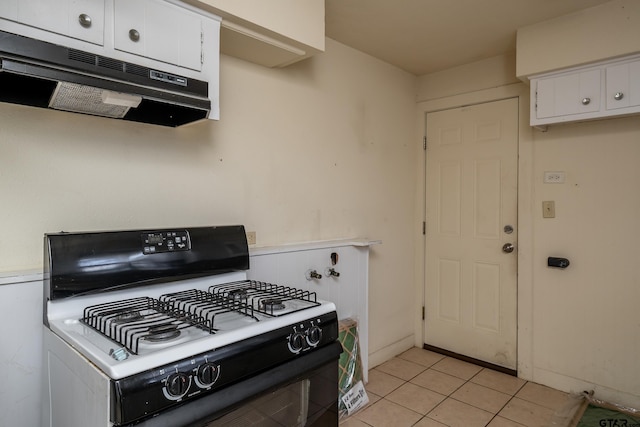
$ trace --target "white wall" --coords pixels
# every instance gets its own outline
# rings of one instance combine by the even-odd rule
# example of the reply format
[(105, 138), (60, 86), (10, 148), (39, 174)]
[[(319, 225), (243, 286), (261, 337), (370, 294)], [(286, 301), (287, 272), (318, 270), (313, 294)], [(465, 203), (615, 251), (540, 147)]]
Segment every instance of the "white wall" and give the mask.
[[(533, 379), (561, 389), (594, 389), (600, 398), (640, 409), (640, 370), (638, 364), (640, 353), (640, 323), (638, 319), (638, 303), (640, 299), (640, 193), (640, 170), (637, 163), (640, 158), (640, 118), (633, 117), (550, 127), (547, 133), (533, 132), (535, 185), (534, 222), (535, 234), (533, 300)], [(572, 264), (564, 271), (546, 267), (547, 256), (559, 256), (569, 258)], [(565, 171), (565, 184), (543, 184), (543, 171)], [(556, 204), (556, 219), (543, 219), (541, 205), (544, 200), (554, 200)]]
[[(415, 133), (415, 77), (329, 39), (326, 53), (284, 69), (268, 69), (224, 56), (221, 65), (221, 119), (176, 130), (0, 103), (0, 223), (4, 227), (0, 245), (0, 272), (42, 268), (42, 237), (45, 232), (242, 223), (257, 233), (258, 244), (264, 245), (352, 237), (367, 237), (384, 241), (372, 249), (370, 268), (370, 354), (379, 352), (408, 337), (413, 343), (414, 235), (415, 158), (421, 153), (420, 140)], [(0, 360), (0, 371), (11, 369), (10, 360)], [(0, 312), (0, 322), (9, 321)]]
[[(526, 360), (525, 375), (536, 381), (565, 390), (595, 390), (596, 397), (640, 409), (640, 371), (638, 367), (640, 332), (636, 308), (640, 293), (640, 251), (636, 248), (640, 235), (640, 198), (636, 189), (640, 184), (637, 161), (640, 156), (640, 121), (637, 116), (589, 122), (550, 126), (547, 133), (533, 132), (531, 157), (533, 189), (532, 206), (533, 253), (531, 259), (531, 287), (524, 290), (531, 301), (521, 303), (530, 314), (524, 323), (525, 329), (519, 339), (527, 343), (521, 358)], [(518, 30), (517, 74), (521, 77), (540, 72), (636, 52), (640, 49), (640, 3), (633, 0), (614, 0), (595, 7)], [(563, 272), (545, 266), (548, 256), (568, 257), (572, 264)], [(564, 184), (543, 184), (543, 171), (565, 171), (567, 179)], [(556, 219), (542, 219), (541, 203), (552, 199), (556, 204)]]
[[(523, 84), (512, 84), (507, 77), (499, 87), (488, 89), (482, 86), (461, 95), (457, 79), (485, 81), (490, 70), (485, 61), (465, 66), (467, 74), (453, 73), (445, 80), (441, 74), (420, 76), (419, 83), (423, 88), (440, 81), (440, 98), (418, 104), (418, 128), (424, 128), (424, 112), (517, 96), (520, 100), (519, 170), (518, 315), (518, 373), (520, 377), (567, 391), (595, 390), (598, 398), (640, 409), (640, 371), (637, 366), (640, 353), (640, 326), (637, 307), (640, 295), (640, 251), (637, 243), (640, 239), (640, 170), (637, 165), (640, 158), (640, 121), (639, 116), (553, 126), (545, 134), (529, 127), (529, 88)], [(543, 184), (543, 171), (565, 171), (566, 184)], [(565, 270), (550, 269), (546, 264), (548, 256), (568, 257), (572, 264)], [(556, 218), (542, 219), (542, 201), (555, 200)], [(422, 322), (416, 318), (416, 330), (421, 331)], [(421, 342), (421, 332), (416, 332), (417, 344)], [(502, 66), (497, 63), (495, 73), (501, 73)]]

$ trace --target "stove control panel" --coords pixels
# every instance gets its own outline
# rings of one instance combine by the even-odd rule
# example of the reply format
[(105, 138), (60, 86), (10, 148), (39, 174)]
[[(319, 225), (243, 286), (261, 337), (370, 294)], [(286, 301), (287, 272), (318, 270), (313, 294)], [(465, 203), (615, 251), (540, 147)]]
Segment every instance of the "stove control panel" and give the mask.
[(154, 372), (154, 377), (153, 381), (158, 383), (165, 398), (170, 401), (181, 401), (186, 397), (190, 397), (198, 394), (202, 391), (211, 389), (218, 379), (220, 372), (220, 365), (208, 359), (213, 355), (207, 355), (203, 357), (198, 356), (186, 362), (182, 362), (171, 367), (161, 368)]
[(181, 231), (146, 232), (141, 235), (143, 254), (148, 255), (158, 253), (182, 251), (187, 251), (191, 249), (190, 241), (188, 232), (185, 230), (179, 230)]
[(298, 354), (304, 351), (309, 350), (318, 346), (322, 339), (323, 329), (319, 326), (322, 322), (321, 318), (304, 322), (292, 327), (292, 333), (287, 337), (288, 341), (288, 348), (291, 353)]

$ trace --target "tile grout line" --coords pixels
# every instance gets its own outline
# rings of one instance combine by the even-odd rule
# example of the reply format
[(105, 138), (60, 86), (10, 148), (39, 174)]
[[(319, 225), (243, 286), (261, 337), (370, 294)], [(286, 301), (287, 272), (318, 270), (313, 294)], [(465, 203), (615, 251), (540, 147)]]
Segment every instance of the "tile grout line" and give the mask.
[[(404, 381), (404, 383), (392, 391), (392, 392), (396, 390), (413, 379), (430, 369), (432, 369), (436, 372), (456, 378), (464, 381), (462, 384), (446, 395), (444, 399), (436, 405), (429, 411), (425, 414), (417, 421), (412, 425), (415, 425), (422, 420), (426, 418), (438, 422), (440, 422), (427, 416), (431, 413), (444, 402), (448, 399), (451, 399), (478, 409), (489, 412), (481, 408), (478, 408), (465, 402), (462, 402), (452, 397), (454, 393), (468, 383), (486, 368), (482, 368), (476, 373), (468, 379), (461, 378), (433, 368), (438, 363), (447, 358), (447, 356), (445, 356), (409, 379), (410, 380), (405, 380), (394, 375), (388, 374)], [(411, 383), (412, 384), (438, 394), (441, 394), (434, 390), (421, 386), (417, 384)], [(384, 395), (381, 399), (384, 399), (392, 403), (396, 403), (387, 399)], [(411, 408), (408, 408), (403, 405), (398, 405), (414, 412)], [(387, 395), (391, 394), (390, 391)], [(405, 359), (399, 358), (405, 360)]]
[[(436, 364), (447, 358), (446, 356), (424, 369), (414, 376), (407, 380), (383, 371), (378, 371), (399, 379), (404, 383), (395, 388), (380, 398), (392, 403), (396, 403), (385, 398), (387, 396), (404, 385), (409, 383), (433, 392), (438, 393), (437, 391), (409, 382), (428, 370), (431, 369), (435, 371), (465, 381), (451, 392), (440, 402), (433, 408), (421, 417), (414, 425), (426, 418), (438, 422), (428, 416), (431, 413), (444, 402), (449, 398), (457, 402), (468, 405), (476, 409), (491, 413), (485, 409), (478, 407), (466, 402), (461, 401), (452, 396), (453, 394), (467, 384), (470, 383), (498, 392), (511, 396), (506, 403), (492, 416), (485, 426), (491, 423), (499, 414), (516, 396), (529, 381), (525, 381), (522, 385), (515, 390), (513, 394), (504, 392), (481, 384), (472, 382), (473, 379), (486, 369), (493, 371), (489, 368), (483, 367), (468, 379), (461, 378), (446, 372), (433, 368)], [(408, 410), (418, 413), (412, 409), (400, 404), (396, 404)], [(418, 363), (413, 362), (407, 359), (399, 358), (399, 359), (419, 365)]]
[[(506, 408), (506, 407), (516, 396), (525, 386), (530, 381), (524, 380), (524, 383), (519, 387), (515, 390), (513, 394), (510, 394), (511, 397), (509, 399), (496, 413), (486, 425), (489, 425), (495, 418), (499, 416), (500, 412)], [(501, 416), (501, 417), (518, 424), (521, 424), (509, 418)], [(519, 377), (514, 377), (517, 378)], [(491, 387), (486, 387), (489, 388)]]
[[(489, 425), (495, 418), (499, 416), (500, 412), (505, 409), (508, 404), (515, 398), (515, 394), (511, 395), (510, 399), (496, 412), (486, 425)], [(506, 419), (515, 423), (520, 424), (515, 421), (503, 416), (500, 417)], [(521, 389), (520, 387), (516, 393)]]
[[(509, 393), (510, 397), (507, 401), (492, 417), (485, 426), (485, 427), (489, 425), (495, 418), (499, 416), (500, 412), (505, 409), (508, 404), (515, 398), (517, 393), (530, 381), (525, 381), (521, 386), (517, 388), (513, 394)], [(496, 390), (490, 387), (485, 386), (477, 383), (472, 383), (496, 391), (501, 392), (500, 390)], [(469, 380), (469, 382), (478, 375), (485, 369), (491, 369), (489, 368), (484, 368), (480, 371)], [(511, 421), (516, 422), (505, 417), (501, 417)], [(482, 409), (481, 407), (476, 409)], [(507, 393), (502, 392), (506, 395)], [(519, 377), (514, 377), (517, 378)]]
[[(405, 406), (391, 401), (385, 398), (389, 395), (394, 391), (406, 384), (411, 384), (429, 391), (440, 394), (435, 391), (411, 382), (414, 379), (425, 372), (432, 368), (438, 363), (446, 358), (446, 356), (428, 366), (422, 365), (400, 357), (397, 358), (423, 367), (425, 368), (409, 379), (407, 380), (385, 372), (386, 374), (402, 380), (404, 384), (402, 384), (385, 395), (381, 397), (381, 400), (386, 400), (391, 403), (394, 403), (406, 409), (417, 413), (422, 416), (411, 426), (414, 426), (421, 421), (426, 418), (428, 418), (428, 414), (432, 412), (436, 407), (449, 398), (451, 394), (457, 390), (457, 389), (452, 392), (448, 395), (443, 395), (446, 397), (433, 408), (425, 414), (421, 414)], [(434, 369), (434, 371), (449, 375), (443, 372)], [(432, 417), (428, 419), (433, 420)], [(370, 424), (364, 423), (368, 425)]]
[[(412, 425), (415, 425), (425, 418), (427, 418), (428, 413), (430, 413), (435, 407), (430, 411), (425, 414), (421, 414), (403, 405), (399, 404), (387, 399), (386, 397), (406, 384), (411, 384), (423, 388), (432, 392), (441, 394), (435, 391), (410, 382), (412, 380), (433, 367), (437, 363), (446, 358), (446, 356), (428, 366), (422, 365), (400, 357), (397, 358), (423, 367), (425, 368), (421, 371), (407, 380), (404, 379), (392, 374), (379, 370), (378, 371), (403, 381), (404, 382), (397, 387), (388, 392), (385, 396), (381, 396), (379, 400), (385, 400), (388, 402), (395, 404), (420, 415), (421, 417)], [(436, 407), (446, 400), (451, 395), (446, 395), (444, 399), (436, 405)], [(369, 424), (361, 420), (360, 421), (367, 425), (371, 425)], [(435, 370), (437, 372), (441, 372), (436, 370)], [(376, 369), (375, 367), (372, 369)]]
[[(450, 393), (440, 402), (433, 408), (422, 417), (426, 419), (431, 412), (432, 412), (444, 402), (448, 399), (456, 400), (458, 402), (463, 403), (475, 408), (474, 406), (469, 404), (465, 402), (462, 402), (452, 397), (453, 394), (474, 378), (481, 372), (486, 368), (482, 368), (475, 374), (461, 385), (454, 390)], [(436, 370), (435, 371), (457, 378), (459, 378), (447, 373)], [(438, 422), (440, 422), (434, 419), (429, 417), (429, 419)], [(476, 408), (477, 410), (482, 408)]]
[[(410, 374), (407, 380), (397, 374), (405, 376), (407, 372), (400, 370), (390, 370), (394, 373), (386, 372), (375, 367), (371, 369), (400, 381), (398, 386), (391, 389), (383, 395), (379, 396), (379, 400), (383, 400), (388, 404), (393, 404), (412, 412), (421, 417), (413, 425), (426, 419), (440, 422), (428, 416), (449, 399), (489, 413), (491, 417), (485, 426), (492, 423), (498, 416), (526, 427), (526, 424), (521, 424), (507, 416), (500, 414), (517, 398), (523, 402), (552, 411), (555, 408), (540, 403), (534, 399), (518, 396), (528, 384), (537, 384), (523, 379), (521, 385), (515, 387), (511, 393), (504, 390), (512, 388), (509, 382), (503, 388), (500, 382), (493, 383), (489, 381), (473, 382), (485, 371), (498, 372), (490, 368), (478, 366), (479, 370), (468, 379), (463, 378), (451, 373), (460, 371), (442, 370), (434, 367), (450, 357), (445, 356), (428, 365), (404, 358), (397, 355), (398, 360), (412, 364), (421, 369), (415, 375)], [(412, 408), (393, 401), (387, 398), (393, 393), (408, 384), (440, 395), (444, 398), (425, 414)], [(459, 399), (466, 396), (453, 397), (453, 395), (469, 384), (504, 394), (508, 399), (504, 404), (500, 405), (496, 412), (477, 406), (483, 403), (472, 399), (476, 404), (469, 403)], [(427, 371), (442, 374), (463, 381), (460, 385), (456, 387), (450, 392), (445, 394), (422, 385), (411, 382)], [(363, 425), (372, 426), (367, 422), (359, 420)]]
[[(459, 400), (452, 395), (469, 383), (510, 396), (509, 398), (491, 418), (485, 426), (491, 423), (513, 400), (516, 396), (530, 381), (524, 380), (524, 383), (517, 388), (513, 393), (506, 393), (502, 390), (471, 381), (485, 370), (494, 371), (489, 368), (484, 367), (480, 367), (480, 370), (467, 379), (459, 377), (448, 372), (442, 371), (433, 367), (448, 357), (446, 356), (427, 366), (398, 356), (398, 359), (417, 365), (424, 369), (407, 379), (398, 376), (375, 368), (379, 372), (402, 381), (400, 385), (392, 389), (379, 399), (399, 406), (415, 413), (421, 416), (413, 425), (415, 425), (426, 418), (438, 422), (440, 422), (429, 417), (432, 412), (444, 402), (450, 399), (460, 403), (468, 405), (473, 408), (484, 411), (491, 414), (492, 412), (469, 403)], [(425, 414), (418, 412), (413, 409), (387, 399), (388, 396), (399, 389), (407, 383), (444, 396), (444, 399), (441, 401)], [(446, 395), (426, 387), (410, 382), (429, 370), (465, 381), (462, 384)], [(364, 425), (370, 426), (371, 425), (361, 420)], [(535, 403), (525, 399), (520, 399), (530, 403)]]

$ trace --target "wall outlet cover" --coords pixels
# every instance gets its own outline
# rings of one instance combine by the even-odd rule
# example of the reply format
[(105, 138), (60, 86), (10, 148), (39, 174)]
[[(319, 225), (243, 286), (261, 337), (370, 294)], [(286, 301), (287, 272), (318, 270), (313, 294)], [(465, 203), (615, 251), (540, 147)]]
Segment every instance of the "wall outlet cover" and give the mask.
[(544, 174), (544, 183), (546, 183), (561, 184), (565, 182), (565, 172), (561, 171), (545, 171)]

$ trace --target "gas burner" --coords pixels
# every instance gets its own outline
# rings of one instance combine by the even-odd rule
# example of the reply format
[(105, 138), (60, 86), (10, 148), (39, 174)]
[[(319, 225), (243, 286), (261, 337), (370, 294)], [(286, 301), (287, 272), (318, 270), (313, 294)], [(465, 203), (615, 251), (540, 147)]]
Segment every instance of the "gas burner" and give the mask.
[(138, 321), (143, 319), (143, 315), (138, 311), (128, 311), (118, 314), (113, 320), (113, 322), (118, 325)]
[(176, 338), (181, 335), (181, 331), (177, 329), (177, 325), (157, 325), (149, 328), (148, 334), (141, 338), (148, 342), (154, 343), (165, 342)]
[(265, 299), (260, 301), (260, 304), (264, 310), (273, 311), (277, 311), (285, 309), (285, 305), (282, 300), (282, 299), (271, 298), (269, 299)]
[(246, 289), (236, 289), (228, 292), (228, 297), (234, 300), (235, 301), (246, 301), (248, 297), (248, 293)]

